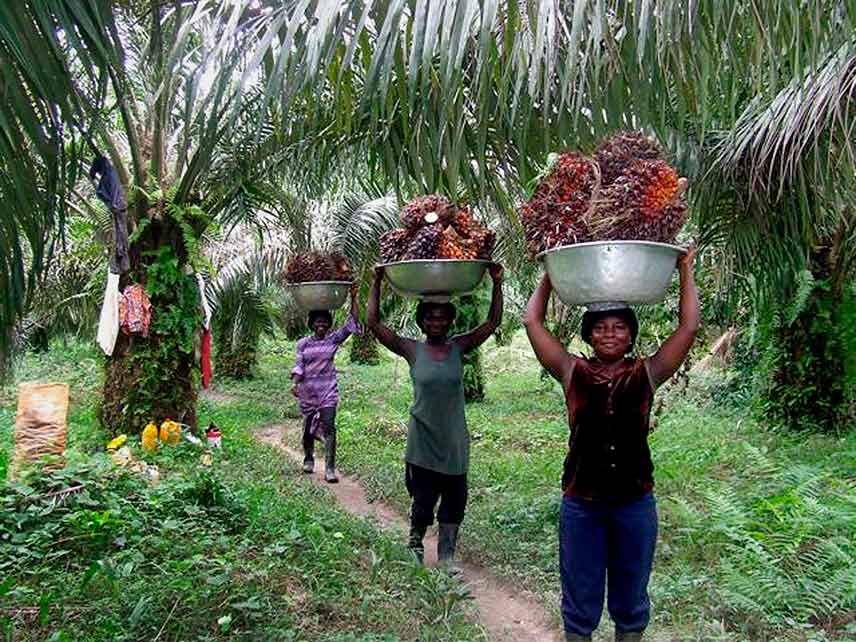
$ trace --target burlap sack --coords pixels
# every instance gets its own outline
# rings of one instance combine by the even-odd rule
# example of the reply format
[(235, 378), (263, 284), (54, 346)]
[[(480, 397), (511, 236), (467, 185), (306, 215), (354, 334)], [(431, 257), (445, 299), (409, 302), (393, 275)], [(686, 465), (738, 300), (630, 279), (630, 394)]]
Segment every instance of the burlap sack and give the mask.
[(69, 399), (69, 388), (67, 384), (28, 382), (19, 385), (19, 390), (15, 432), (15, 451), (12, 471), (17, 472), (24, 466), (46, 455), (57, 456), (50, 459), (50, 465), (64, 465), (63, 457), (67, 441), (67, 414)]

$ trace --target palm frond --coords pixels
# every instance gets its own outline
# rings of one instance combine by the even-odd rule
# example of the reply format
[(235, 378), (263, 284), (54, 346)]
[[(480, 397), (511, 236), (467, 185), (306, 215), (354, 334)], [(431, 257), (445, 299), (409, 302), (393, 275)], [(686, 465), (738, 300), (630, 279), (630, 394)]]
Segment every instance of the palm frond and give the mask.
[(342, 203), (332, 211), (332, 223), (331, 246), (343, 252), (355, 267), (356, 271), (362, 271), (362, 267), (374, 262), (379, 254), (378, 239), (383, 232), (396, 227), (399, 223), (398, 215), (399, 209), (398, 202), (394, 195), (372, 196), (353, 192), (345, 195)]

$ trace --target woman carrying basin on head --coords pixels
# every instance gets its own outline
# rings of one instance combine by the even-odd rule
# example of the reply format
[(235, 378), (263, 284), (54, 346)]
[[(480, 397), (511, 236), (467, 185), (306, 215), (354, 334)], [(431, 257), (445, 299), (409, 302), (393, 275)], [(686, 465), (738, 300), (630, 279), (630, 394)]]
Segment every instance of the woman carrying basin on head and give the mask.
[(640, 641), (651, 616), (647, 590), (657, 537), (657, 516), (653, 488), (653, 466), (647, 441), (650, 411), (656, 387), (674, 374), (686, 358), (699, 326), (699, 302), (692, 272), (695, 250), (691, 249), (677, 261), (680, 278), (680, 307), (678, 327), (650, 358), (631, 356), (639, 328), (636, 316), (628, 306), (619, 304), (592, 305), (583, 317), (580, 337), (594, 349), (592, 358), (572, 356), (544, 326), (546, 308), (552, 285), (546, 274), (529, 301), (524, 321), (528, 337), (541, 364), (564, 388), (570, 428), (569, 448), (562, 477), (563, 497), (560, 518), (560, 571), (562, 586), (562, 614), (568, 642), (588, 642), (599, 623), (607, 584), (608, 611), (616, 626), (616, 641)]
[(410, 412), (405, 458), (405, 481), (411, 498), (410, 529), (409, 545), (421, 563), (424, 555), (423, 539), (427, 529), (434, 522), (434, 507), (440, 499), (437, 518), (439, 524), (438, 557), (440, 563), (454, 571), (453, 565), (459, 528), (464, 516), (468, 493), (469, 437), (465, 420), (462, 355), (477, 348), (488, 339), (502, 321), (502, 267), (493, 263), (489, 269), (493, 284), (492, 299), (487, 321), (469, 333), (452, 337), (447, 336), (455, 316), (455, 307), (450, 303), (419, 302), (416, 313), (417, 324), (426, 337), (424, 342), (401, 337), (379, 321), (379, 305), (383, 268), (376, 268), (375, 279), (368, 304), (367, 325), (381, 344), (408, 361), (414, 393), (414, 403)]
[(293, 384), (292, 393), (297, 397), (304, 420), (303, 441), (304, 458), (303, 469), (307, 474), (314, 471), (314, 443), (316, 439), (325, 442), (325, 481), (336, 484), (338, 480), (335, 470), (337, 440), (336, 435), (335, 419), (338, 402), (337, 373), (334, 363), (336, 352), (344, 341), (354, 332), (359, 332), (357, 298), (357, 284), (353, 283), (350, 290), (350, 310), (348, 319), (344, 326), (331, 332), (332, 314), (326, 310), (313, 310), (308, 313), (308, 323), (312, 334), (299, 340), (296, 349), (296, 363), (291, 373)]

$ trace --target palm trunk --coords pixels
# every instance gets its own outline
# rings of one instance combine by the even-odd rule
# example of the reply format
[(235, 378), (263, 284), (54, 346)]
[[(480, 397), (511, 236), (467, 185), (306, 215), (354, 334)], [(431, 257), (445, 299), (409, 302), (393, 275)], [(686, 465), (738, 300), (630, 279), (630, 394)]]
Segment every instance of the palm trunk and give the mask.
[(351, 339), (350, 356), (350, 362), (367, 365), (377, 365), (379, 362), (379, 354), (377, 341), (370, 332), (363, 332), (365, 333), (353, 335)]
[(845, 286), (848, 261), (844, 235), (840, 229), (816, 245), (811, 257), (812, 269), (810, 291), (803, 301), (790, 302), (789, 307), (798, 306), (798, 310), (781, 313), (792, 315), (793, 322), (777, 324), (768, 338), (767, 359), (770, 367), (764, 405), (767, 414), (796, 429), (810, 428), (827, 432), (838, 433), (851, 429), (856, 419), (856, 301)]
[(192, 276), (185, 273), (187, 258), (182, 232), (177, 222), (168, 217), (152, 219), (135, 244), (130, 273), (122, 277), (121, 288), (133, 282), (143, 284), (151, 299), (152, 318), (148, 336), (127, 336), (121, 330), (112, 355), (105, 360), (105, 378), (99, 416), (103, 425), (114, 434), (122, 433), (137, 434), (150, 421), (159, 423), (168, 418), (196, 427), (197, 374), (198, 360), (196, 355), (201, 324), (198, 287)]

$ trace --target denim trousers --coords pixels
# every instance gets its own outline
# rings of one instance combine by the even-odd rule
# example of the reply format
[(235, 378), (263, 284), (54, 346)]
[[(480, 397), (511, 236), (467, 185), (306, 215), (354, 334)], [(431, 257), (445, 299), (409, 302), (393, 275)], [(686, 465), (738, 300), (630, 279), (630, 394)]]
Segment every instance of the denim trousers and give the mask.
[(560, 515), (559, 548), (562, 597), (561, 609), (566, 632), (588, 637), (598, 626), (603, 609), (604, 593), (608, 589), (608, 612), (617, 630), (631, 632), (645, 630), (650, 618), (650, 605), (647, 588), (653, 562), (657, 533), (656, 500), (651, 492), (640, 498), (628, 501), (588, 500), (576, 497), (563, 497)]

